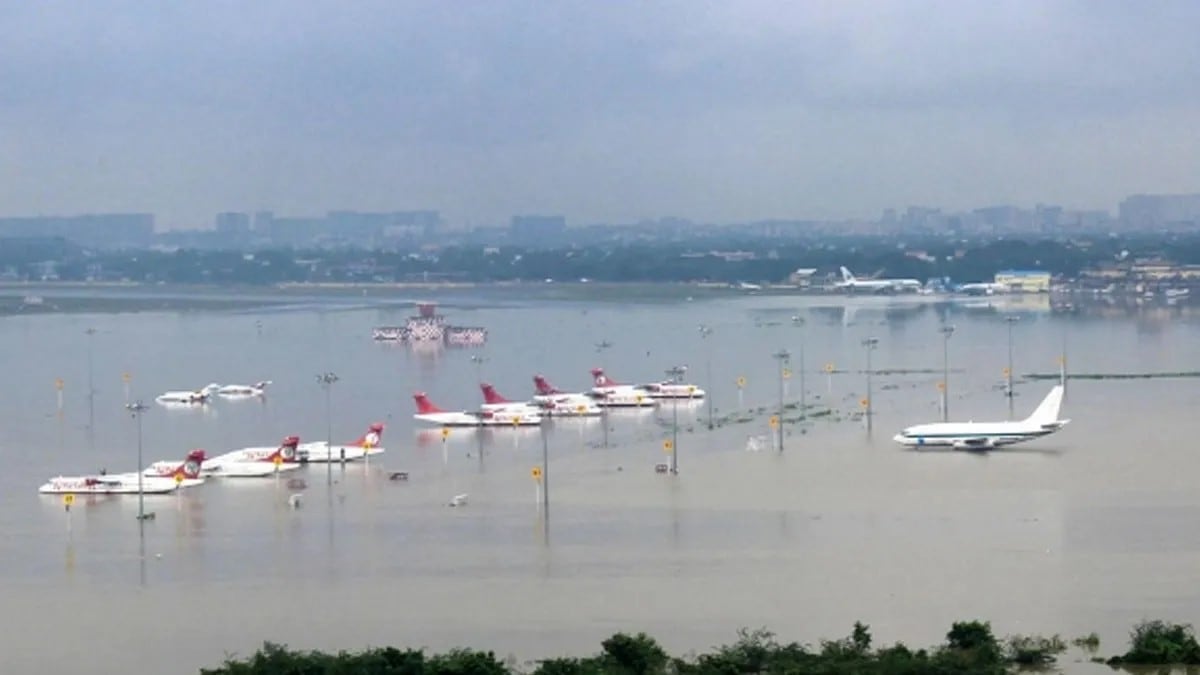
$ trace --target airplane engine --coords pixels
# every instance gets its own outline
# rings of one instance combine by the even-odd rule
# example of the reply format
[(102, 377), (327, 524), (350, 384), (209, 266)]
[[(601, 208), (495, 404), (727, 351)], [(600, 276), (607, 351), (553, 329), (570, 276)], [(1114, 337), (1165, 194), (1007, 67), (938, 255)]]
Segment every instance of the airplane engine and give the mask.
[(994, 442), (990, 439), (982, 439), (975, 441), (956, 441), (953, 445), (954, 449), (969, 450), (983, 450), (995, 448)]

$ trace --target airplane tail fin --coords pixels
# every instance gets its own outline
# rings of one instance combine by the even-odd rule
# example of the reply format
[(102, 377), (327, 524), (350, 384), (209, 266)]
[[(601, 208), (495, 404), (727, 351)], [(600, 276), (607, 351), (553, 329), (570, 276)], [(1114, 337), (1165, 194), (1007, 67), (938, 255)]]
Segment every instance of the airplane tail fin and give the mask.
[(369, 426), (368, 431), (349, 445), (356, 447), (369, 448), (378, 446), (381, 442), (385, 425), (381, 423), (374, 423)]
[(498, 393), (494, 387), (490, 384), (485, 382), (480, 384), (480, 387), (486, 404), (501, 404), (510, 403), (510, 401)]
[(268, 457), (268, 461), (273, 461), (278, 457), (283, 462), (295, 462), (297, 457), (297, 452), (300, 441), (300, 437), (292, 435), (284, 438), (278, 449)]
[(419, 392), (413, 395), (417, 408), (418, 414), (432, 414), (445, 412), (442, 409), (432, 403), (428, 398), (424, 392)]
[(171, 474), (173, 478), (194, 479), (199, 477), (202, 465), (206, 457), (205, 451), (201, 449), (197, 449), (189, 452), (184, 461)]
[(562, 393), (552, 385), (547, 379), (540, 375), (536, 375), (533, 377), (536, 393), (539, 395), (546, 396)]
[(1055, 385), (1035, 410), (1025, 421), (1040, 425), (1045, 425), (1059, 422), (1059, 413), (1064, 393), (1062, 385)]
[(618, 383), (607, 376), (602, 368), (596, 367), (591, 370), (591, 373), (594, 379), (594, 386), (600, 387), (617, 386)]
[(851, 283), (856, 280), (853, 274), (844, 266), (839, 268), (844, 282)]

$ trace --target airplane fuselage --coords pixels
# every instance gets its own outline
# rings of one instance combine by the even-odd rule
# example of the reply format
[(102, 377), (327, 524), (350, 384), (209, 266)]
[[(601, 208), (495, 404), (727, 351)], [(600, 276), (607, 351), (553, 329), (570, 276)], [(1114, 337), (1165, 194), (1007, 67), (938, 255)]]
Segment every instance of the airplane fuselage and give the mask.
[(899, 444), (911, 447), (934, 447), (941, 446), (962, 449), (986, 449), (1004, 446), (1027, 441), (1045, 436), (1055, 432), (1065, 426), (1066, 420), (1041, 425), (1018, 422), (974, 423), (938, 423), (919, 425), (906, 428), (892, 439)]

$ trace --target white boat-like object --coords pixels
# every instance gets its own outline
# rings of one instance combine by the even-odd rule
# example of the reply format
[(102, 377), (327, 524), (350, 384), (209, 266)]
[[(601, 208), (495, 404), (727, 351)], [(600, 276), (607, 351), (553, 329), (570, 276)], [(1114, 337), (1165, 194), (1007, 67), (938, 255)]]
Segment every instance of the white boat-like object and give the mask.
[(536, 374), (533, 378), (535, 387), (534, 403), (543, 409), (545, 414), (555, 417), (589, 417), (603, 415), (603, 410), (597, 403), (595, 398), (589, 394), (564, 392), (556, 388), (544, 377)]
[(335, 445), (331, 448), (326, 441), (319, 441), (300, 444), (298, 448), (301, 461), (320, 463), (333, 461), (337, 462), (342, 460), (351, 461), (373, 456), (385, 452), (381, 444), (385, 425), (381, 423), (372, 423), (364, 435), (352, 442), (344, 445)]
[(413, 395), (418, 412), (412, 417), (417, 421), (449, 427), (508, 426), (536, 426), (542, 423), (543, 417), (537, 409), (511, 409), (507, 408), (491, 409), (483, 409), (476, 411), (446, 411), (432, 403), (424, 392), (419, 392)]
[(300, 440), (298, 436), (287, 436), (278, 448), (254, 447), (232, 451), (205, 461), (201, 468), (201, 475), (219, 477), (259, 477), (300, 468), (298, 447)]
[(98, 474), (79, 476), (58, 476), (39, 487), (39, 493), (48, 494), (139, 494), (163, 494), (172, 492), (181, 487), (204, 480), (200, 477), (200, 462), (193, 461), (198, 457), (203, 458), (203, 451), (192, 451), (183, 462), (168, 462), (173, 468), (169, 475), (140, 475), (136, 472), (113, 474), (102, 472)]

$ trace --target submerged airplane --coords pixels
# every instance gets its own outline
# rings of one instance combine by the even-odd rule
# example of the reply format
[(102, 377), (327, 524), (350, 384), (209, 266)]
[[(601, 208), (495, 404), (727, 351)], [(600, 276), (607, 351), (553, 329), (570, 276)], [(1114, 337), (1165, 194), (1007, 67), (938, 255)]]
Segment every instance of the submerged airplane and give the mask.
[(266, 388), (271, 384), (270, 380), (253, 383), (253, 385), (245, 385), (233, 384), (221, 385), (216, 383), (212, 383), (203, 388), (201, 391), (209, 396), (216, 395), (228, 398), (237, 398), (260, 397), (265, 395)]
[(336, 444), (330, 447), (327, 441), (321, 441), (302, 443), (296, 448), (302, 461), (318, 463), (324, 462), (351, 461), (376, 455), (385, 451), (381, 444), (385, 425), (381, 423), (372, 423), (368, 428), (367, 432), (352, 442), (341, 445)]
[(924, 424), (906, 428), (892, 439), (901, 445), (917, 447), (928, 446), (949, 446), (956, 449), (975, 450), (985, 450), (1027, 441), (1054, 433), (1070, 422), (1066, 419), (1058, 419), (1064, 391), (1061, 385), (1056, 384), (1028, 418), (1018, 421), (973, 423), (952, 422)]
[(843, 280), (835, 284), (835, 287), (851, 292), (885, 293), (890, 292), (919, 292), (923, 287), (922, 283), (916, 279), (906, 278), (858, 279), (844, 266), (840, 268)]
[(51, 479), (38, 489), (41, 494), (136, 494), (140, 491), (144, 494), (163, 494), (204, 482), (199, 471), (205, 456), (204, 450), (192, 450), (183, 461), (161, 462), (155, 463), (156, 469), (147, 469), (140, 479), (137, 472), (110, 474), (106, 472), (91, 475), (70, 477), (60, 476)]

